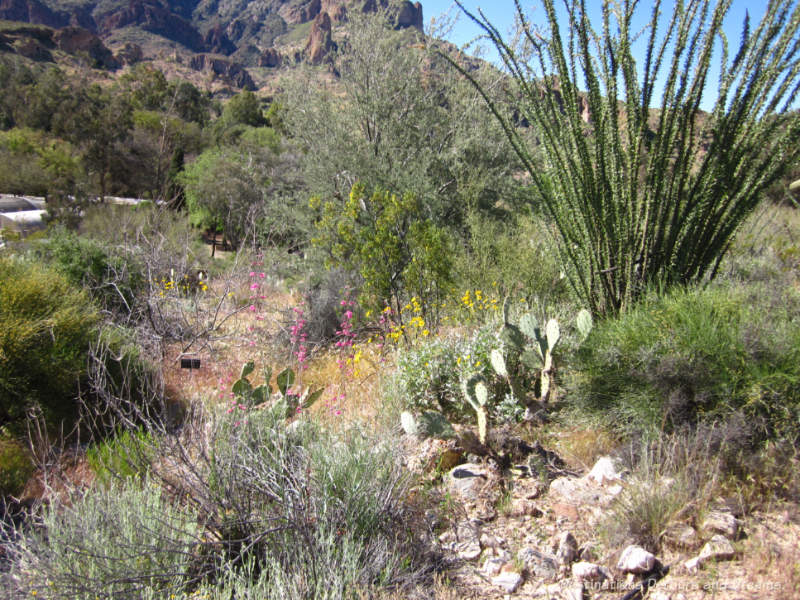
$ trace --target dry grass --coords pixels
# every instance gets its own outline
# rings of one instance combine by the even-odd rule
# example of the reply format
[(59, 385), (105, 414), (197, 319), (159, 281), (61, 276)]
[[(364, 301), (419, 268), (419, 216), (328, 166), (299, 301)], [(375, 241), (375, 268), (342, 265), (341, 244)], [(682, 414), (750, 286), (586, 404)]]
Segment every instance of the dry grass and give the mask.
[(611, 454), (620, 444), (619, 438), (606, 428), (598, 425), (596, 426), (578, 427), (570, 428), (558, 433), (555, 437), (556, 445), (555, 451), (565, 460), (570, 467), (580, 470), (589, 470), (600, 457)]

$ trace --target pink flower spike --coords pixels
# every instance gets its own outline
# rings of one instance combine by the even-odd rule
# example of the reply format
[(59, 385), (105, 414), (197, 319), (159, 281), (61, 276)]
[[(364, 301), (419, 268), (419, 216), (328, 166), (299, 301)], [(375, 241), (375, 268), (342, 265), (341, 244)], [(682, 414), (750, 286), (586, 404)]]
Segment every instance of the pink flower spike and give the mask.
[(349, 320), (350, 319), (352, 319), (353, 315), (352, 311), (348, 310), (344, 313), (344, 317)]
[(255, 277), (255, 272), (251, 271), (249, 274), (250, 277)]
[(259, 272), (259, 277), (263, 279), (265, 278), (265, 274), (266, 273), (262, 272), (260, 274)]
[(346, 306), (347, 302), (346, 300), (342, 300), (340, 303), (341, 306)]
[(238, 421), (234, 423), (234, 427), (238, 427), (240, 425), (240, 421)]
[(256, 290), (259, 289), (260, 284), (256, 283), (252, 283), (250, 286), (251, 291), (252, 290)]
[(256, 312), (256, 306), (254, 305), (250, 305), (249, 310), (254, 312), (255, 310)]
[(342, 411), (340, 410), (336, 410), (334, 414), (338, 416), (342, 414)]
[(231, 408), (230, 408), (225, 412), (228, 414), (232, 413), (234, 409), (233, 408), (232, 406)]

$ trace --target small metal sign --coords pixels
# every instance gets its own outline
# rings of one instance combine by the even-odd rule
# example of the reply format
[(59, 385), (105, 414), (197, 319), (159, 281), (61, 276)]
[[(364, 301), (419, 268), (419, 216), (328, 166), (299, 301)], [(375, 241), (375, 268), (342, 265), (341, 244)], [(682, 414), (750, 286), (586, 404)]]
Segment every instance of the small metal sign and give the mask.
[(180, 365), (182, 369), (199, 369), (201, 365), (201, 361), (200, 358), (181, 358), (181, 365)]

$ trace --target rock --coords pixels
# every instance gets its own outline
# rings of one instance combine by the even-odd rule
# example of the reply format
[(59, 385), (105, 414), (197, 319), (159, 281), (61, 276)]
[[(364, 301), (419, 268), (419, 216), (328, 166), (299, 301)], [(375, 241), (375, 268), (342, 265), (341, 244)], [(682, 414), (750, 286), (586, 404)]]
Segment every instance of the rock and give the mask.
[(227, 56), (232, 54), (238, 49), (229, 38), (223, 27), (219, 23), (208, 30), (204, 38), (204, 45), (208, 52), (225, 55)]
[(231, 84), (242, 89), (255, 90), (256, 87), (249, 73), (241, 64), (222, 58), (207, 54), (196, 54), (190, 57), (188, 65), (191, 69), (198, 71), (210, 71), (214, 75), (228, 81)]
[(306, 23), (318, 16), (321, 12), (321, 0), (307, 0), (304, 2), (294, 2), (281, 7), (280, 13), (287, 23), (296, 24)]
[(563, 565), (568, 566), (574, 561), (577, 555), (578, 549), (577, 539), (569, 532), (564, 532), (559, 535), (557, 543), (556, 557)]
[(584, 596), (584, 586), (582, 582), (564, 582), (561, 592), (563, 600), (583, 600)]
[(578, 581), (582, 583), (587, 581), (592, 582), (603, 582), (612, 579), (610, 573), (606, 568), (594, 563), (580, 561), (573, 564), (571, 569), (573, 577)]
[(559, 562), (556, 556), (537, 550), (531, 547), (527, 547), (519, 551), (518, 558), (525, 566), (529, 573), (536, 577), (546, 580), (553, 581), (558, 578)]
[(705, 545), (701, 551), (699, 556), (704, 562), (710, 560), (729, 560), (735, 557), (735, 550), (728, 539), (721, 535), (717, 534), (710, 539)]
[(522, 583), (523, 579), (521, 574), (513, 571), (507, 571), (499, 574), (491, 579), (492, 584), (503, 588), (506, 593), (511, 594), (515, 592)]
[(456, 553), (459, 559), (469, 561), (477, 559), (481, 555), (480, 536), (480, 531), (476, 524), (468, 521), (465, 521), (458, 524), (455, 529), (455, 536), (457, 540), (452, 546), (452, 550)]
[(259, 66), (269, 68), (275, 68), (281, 66), (283, 58), (279, 52), (273, 47), (265, 49), (259, 58)]
[(395, 22), (396, 22), (395, 28), (400, 29), (412, 27), (422, 31), (423, 29), (423, 12), (422, 5), (418, 2), (412, 4), (409, 0), (404, 0), (398, 7), (398, 11)]
[(480, 537), (480, 543), (483, 548), (495, 549), (501, 547), (501, 540), (490, 534), (486, 533), (482, 533)]
[(123, 47), (117, 52), (116, 59), (123, 64), (128, 65), (133, 65), (143, 60), (144, 54), (140, 45), (130, 42), (126, 42)]
[(651, 553), (640, 546), (636, 545), (631, 545), (624, 549), (617, 564), (617, 569), (626, 573), (642, 574), (652, 571), (656, 563), (656, 557)]
[(521, 498), (514, 498), (511, 507), (511, 515), (516, 517), (529, 516), (537, 518), (543, 516), (543, 512), (538, 508), (535, 502)]
[(602, 486), (609, 483), (615, 483), (622, 479), (620, 472), (618, 471), (612, 458), (606, 456), (598, 459), (597, 461), (587, 476), (587, 479), (597, 484)]
[(507, 562), (503, 557), (489, 557), (484, 564), (482, 570), (484, 574), (490, 577), (496, 576), (500, 573), (502, 568)]
[(568, 499), (584, 489), (579, 479), (568, 477), (559, 477), (552, 481), (549, 488), (549, 493), (557, 495)]
[(570, 503), (552, 503), (551, 508), (556, 516), (558, 518), (562, 518), (566, 520), (577, 521), (579, 517), (577, 506)]
[(731, 539), (735, 539), (738, 535), (740, 524), (738, 519), (728, 512), (715, 510), (709, 513), (703, 523), (701, 529), (710, 534), (721, 534)]
[(54, 35), (54, 41), (60, 50), (69, 54), (84, 53), (89, 56), (97, 67), (112, 69), (118, 68), (120, 64), (110, 51), (97, 36), (82, 27), (70, 26), (56, 31)]
[(729, 560), (735, 557), (735, 550), (729, 540), (720, 534), (716, 534), (705, 545), (698, 556), (689, 560), (684, 563), (684, 568), (690, 573), (694, 573), (701, 567), (708, 562), (713, 561)]
[(331, 51), (335, 50), (337, 46), (332, 40), (331, 20), (329, 16), (326, 12), (321, 12), (313, 20), (310, 33), (305, 49), (305, 54), (309, 62), (315, 65), (320, 64)]
[(152, 0), (131, 0), (127, 5), (120, 3), (120, 8), (109, 13), (104, 17), (99, 27), (101, 34), (109, 33), (113, 30), (131, 26), (138, 26), (147, 31), (177, 42), (195, 52), (201, 52), (205, 49), (203, 38), (190, 22), (172, 12), (160, 3)]
[(684, 549), (695, 549), (701, 544), (696, 530), (688, 524), (676, 524), (668, 527), (665, 532), (663, 538), (665, 543), (675, 548)]
[(489, 474), (487, 468), (474, 463), (465, 463), (454, 468), (448, 473), (447, 480), (447, 486), (465, 500), (474, 501), (478, 498), (478, 493), (483, 486), (489, 479)]

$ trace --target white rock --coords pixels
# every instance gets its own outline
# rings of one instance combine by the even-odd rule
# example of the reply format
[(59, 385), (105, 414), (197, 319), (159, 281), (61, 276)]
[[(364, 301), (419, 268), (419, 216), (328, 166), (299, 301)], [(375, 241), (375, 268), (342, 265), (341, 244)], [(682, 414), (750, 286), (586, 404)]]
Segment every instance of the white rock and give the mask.
[(564, 582), (563, 589), (560, 591), (564, 600), (583, 600), (584, 596), (584, 586), (582, 582), (576, 582), (569, 584), (568, 582)]
[(615, 464), (612, 458), (606, 456), (598, 459), (588, 475), (587, 478), (599, 485), (604, 485), (607, 483), (613, 483), (621, 480), (621, 476), (617, 469)]
[(639, 574), (646, 573), (652, 570), (655, 566), (656, 558), (653, 554), (640, 546), (636, 545), (631, 545), (624, 549), (617, 564), (617, 569), (623, 572)]
[(591, 581), (603, 581), (610, 578), (607, 570), (599, 565), (592, 563), (580, 561), (573, 564), (571, 569), (573, 577), (580, 582)]
[(503, 588), (506, 593), (511, 594), (517, 590), (523, 581), (521, 574), (513, 571), (507, 571), (500, 574), (490, 580), (493, 584)]
[(503, 567), (507, 561), (500, 557), (490, 557), (485, 562), (482, 570), (485, 575), (490, 576), (494, 576), (498, 575)]
[(486, 468), (478, 464), (466, 463), (453, 468), (449, 473), (447, 478), (449, 487), (465, 500), (476, 500), (480, 488), (488, 480), (488, 472)]
[(579, 479), (568, 477), (558, 477), (551, 482), (549, 489), (550, 493), (558, 495), (565, 498), (569, 498), (584, 490), (584, 487)]

